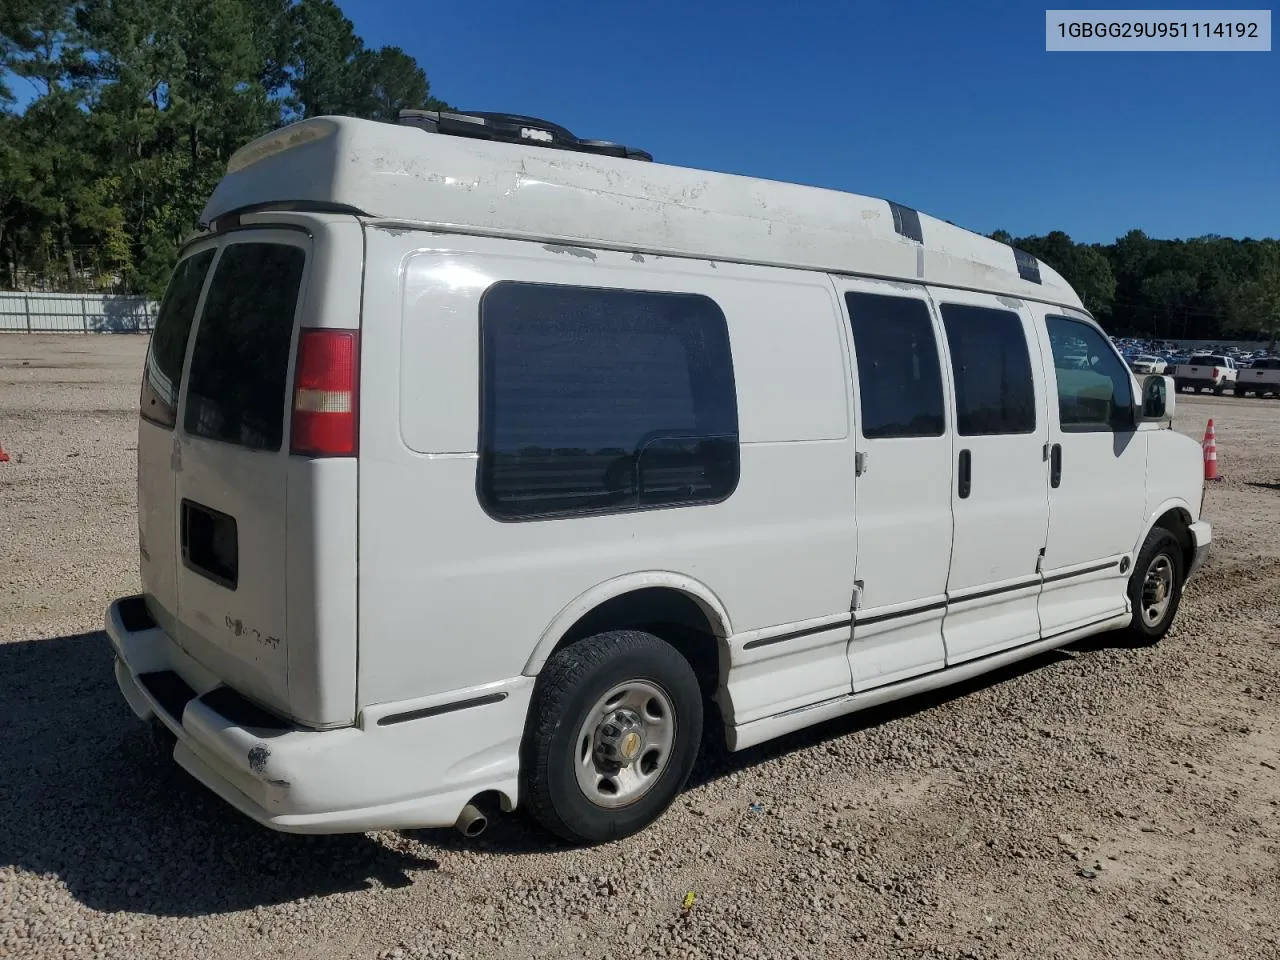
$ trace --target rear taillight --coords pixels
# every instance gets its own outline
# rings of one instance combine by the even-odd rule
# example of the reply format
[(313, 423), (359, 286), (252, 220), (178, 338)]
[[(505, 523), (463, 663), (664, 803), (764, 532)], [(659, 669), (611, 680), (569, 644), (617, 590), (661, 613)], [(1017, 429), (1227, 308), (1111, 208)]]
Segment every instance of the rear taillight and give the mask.
[(1219, 368), (1215, 366), (1212, 372), (1212, 378), (1216, 380), (1220, 378), (1220, 372)]
[(358, 332), (351, 330), (303, 329), (300, 333), (294, 381), (290, 449), (291, 454), (316, 457), (329, 456), (355, 456), (358, 450), (357, 426), (358, 380)]

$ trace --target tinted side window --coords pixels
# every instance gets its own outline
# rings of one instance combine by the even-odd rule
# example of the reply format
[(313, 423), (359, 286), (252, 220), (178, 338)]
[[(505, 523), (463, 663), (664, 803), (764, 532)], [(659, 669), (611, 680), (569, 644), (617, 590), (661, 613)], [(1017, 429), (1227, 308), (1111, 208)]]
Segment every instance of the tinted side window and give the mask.
[(184, 423), (187, 433), (258, 450), (278, 451), (282, 442), (286, 384), (294, 318), (305, 259), (304, 251), (296, 246), (268, 243), (239, 243), (226, 246), (216, 266), (197, 333), (189, 377)]
[(504, 282), (491, 287), (482, 300), (482, 396), (479, 483), (481, 502), (492, 516), (508, 520), (571, 514), (603, 513), (723, 500), (733, 492), (739, 476), (737, 402), (726, 322), (717, 304), (703, 296)]
[(942, 436), (944, 430), (944, 406), (938, 351), (929, 310), (924, 300), (863, 293), (847, 293), (846, 298), (856, 351), (863, 436), (869, 439)]
[(1130, 372), (1099, 331), (1087, 323), (1060, 316), (1047, 316), (1046, 322), (1054, 359), (1060, 426), (1064, 432), (1115, 431), (1134, 429)]
[(170, 428), (175, 424), (177, 403), (190, 330), (205, 277), (215, 252), (209, 248), (178, 263), (165, 292), (151, 339), (145, 364), (140, 404), (141, 417)]
[(1033, 382), (1028, 346), (1019, 316), (1011, 311), (957, 304), (942, 304), (941, 310), (951, 357), (957, 404), (957, 430), (961, 436), (1031, 433), (1036, 426)]

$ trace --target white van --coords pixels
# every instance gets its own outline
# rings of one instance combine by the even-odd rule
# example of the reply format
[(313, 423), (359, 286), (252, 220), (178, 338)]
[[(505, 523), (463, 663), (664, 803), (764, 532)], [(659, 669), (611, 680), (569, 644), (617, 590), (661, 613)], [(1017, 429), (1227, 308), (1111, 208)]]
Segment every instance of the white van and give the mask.
[(1168, 632), (1185, 582), (1209, 550), (1199, 446), (1167, 428), (1176, 395), (1166, 377), (1135, 378), (1063, 278), (1033, 257), (897, 204), (843, 193), (655, 164), (644, 155), (522, 118), (414, 116), (399, 125), (320, 117), (260, 138), (236, 153), (205, 211), (207, 230), (184, 249), (164, 299), (144, 370), (137, 455), (142, 595), (114, 602), (106, 616), (120, 687), (135, 712), (172, 732), (176, 762), (239, 810), (275, 830), (321, 833), (451, 825), (476, 834), (488, 809), (525, 804), (545, 827), (576, 843), (622, 838), (656, 820), (686, 783), (709, 716), (734, 750), (849, 712), (961, 680), (1100, 632), (1123, 627), (1152, 642)]

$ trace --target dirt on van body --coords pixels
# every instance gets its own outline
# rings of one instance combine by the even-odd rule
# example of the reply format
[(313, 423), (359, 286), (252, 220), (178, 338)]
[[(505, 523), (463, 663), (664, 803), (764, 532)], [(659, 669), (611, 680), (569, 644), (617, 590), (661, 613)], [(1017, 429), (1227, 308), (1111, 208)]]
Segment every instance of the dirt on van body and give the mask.
[(109, 599), (137, 589), (134, 485), (138, 380), (145, 339), (134, 336), (0, 337), (0, 444), (12, 457), (0, 473), (0, 957), (300, 958), (683, 957), (1276, 958), (1280, 950), (1280, 401), (1179, 396), (1177, 428), (1198, 439), (1213, 416), (1225, 481), (1208, 489), (1205, 511), (1216, 528), (1213, 559), (1188, 591), (1176, 630), (1157, 648), (1134, 649), (1115, 637), (1099, 638), (944, 693), (831, 723), (737, 755), (708, 751), (688, 790), (662, 821), (639, 837), (595, 849), (566, 849), (518, 814), (503, 818), (477, 843), (446, 830), (311, 838), (279, 835), (256, 826), (202, 789), (155, 748), (116, 690), (101, 619)]

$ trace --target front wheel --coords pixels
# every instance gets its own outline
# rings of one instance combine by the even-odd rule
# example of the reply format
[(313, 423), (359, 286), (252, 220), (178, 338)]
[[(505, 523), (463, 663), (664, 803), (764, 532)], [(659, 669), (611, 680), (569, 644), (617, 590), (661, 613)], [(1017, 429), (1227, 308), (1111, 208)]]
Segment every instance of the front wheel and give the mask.
[(702, 736), (703, 702), (697, 678), (685, 657), (657, 636), (638, 631), (613, 631), (589, 637), (553, 654), (538, 678), (522, 755), (523, 790), (535, 820), (570, 843), (589, 844), (621, 839), (645, 828), (660, 817), (683, 788), (692, 769)]
[(1129, 630), (1134, 637), (1143, 642), (1154, 644), (1164, 637), (1170, 630), (1180, 604), (1184, 579), (1184, 560), (1180, 543), (1170, 531), (1156, 526), (1147, 536), (1130, 577), (1128, 593), (1133, 614)]

